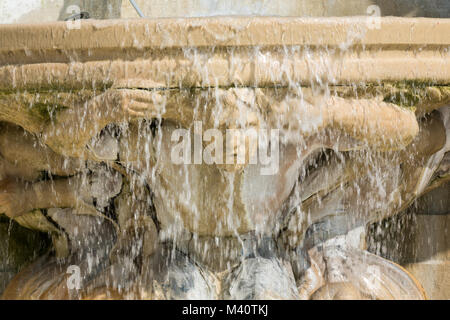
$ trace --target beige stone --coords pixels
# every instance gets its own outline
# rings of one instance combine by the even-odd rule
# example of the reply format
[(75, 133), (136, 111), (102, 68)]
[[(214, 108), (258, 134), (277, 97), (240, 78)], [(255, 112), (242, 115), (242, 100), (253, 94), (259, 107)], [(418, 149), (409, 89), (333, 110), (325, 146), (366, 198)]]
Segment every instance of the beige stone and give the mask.
[(382, 258), (367, 252), (340, 246), (334, 248), (332, 244), (327, 244), (320, 249), (314, 248), (309, 253), (312, 263), (310, 268), (300, 283), (300, 295), (304, 298), (327, 299), (331, 293), (334, 298), (392, 300), (422, 300), (427, 298), (425, 292), (417, 280), (402, 267)]
[[(44, 257), (17, 276), (5, 292), (5, 298), (81, 298), (65, 288), (66, 274), (56, 258), (74, 259), (68, 239), (77, 239), (71, 228), (98, 219), (77, 214), (92, 214), (116, 222), (119, 238), (109, 260), (92, 283), (85, 284), (84, 297), (118, 297), (117, 287), (127, 287), (123, 297), (217, 297), (217, 277), (210, 269), (222, 271), (227, 261), (217, 261), (217, 255), (237, 265), (236, 269), (269, 270), (280, 263), (278, 259), (254, 260), (239, 265), (236, 239), (249, 232), (274, 238), (284, 231), (283, 220), (287, 220), (290, 235), (298, 239), (286, 241), (293, 247), (302, 245), (307, 228), (332, 216), (342, 216), (356, 228), (400, 212), (427, 190), (430, 180), (437, 184), (446, 178), (445, 155), (450, 145), (448, 116), (450, 60), (448, 53), (450, 23), (444, 19), (380, 18), (380, 29), (371, 28), (364, 17), (338, 18), (218, 17), (214, 18), (82, 21), (80, 29), (68, 29), (66, 22), (0, 26), (0, 121), (9, 122), (0, 128), (0, 150), (5, 178), (1, 180), (0, 210), (28, 227), (53, 232), (56, 257)], [(312, 258), (312, 265), (299, 289), (301, 298), (348, 298), (421, 299), (426, 296), (417, 281), (401, 267), (361, 250), (343, 250), (351, 265), (339, 258), (339, 247)], [(232, 158), (245, 146), (246, 156), (243, 164), (175, 164), (171, 157), (171, 134), (178, 129), (192, 129), (194, 121), (202, 121), (205, 129), (253, 128), (282, 129), (279, 170), (272, 177), (260, 174), (261, 166), (248, 163), (254, 152), (245, 141), (234, 148)], [(262, 287), (255, 296), (282, 297), (276, 293), (277, 281), (252, 281)], [(319, 169), (304, 175), (305, 161), (334, 153), (330, 161), (319, 161)], [(293, 283), (290, 261), (276, 272), (289, 284)], [(175, 280), (188, 284), (187, 293), (174, 288), (165, 291), (162, 287)], [(165, 264), (166, 249), (177, 255), (160, 273), (154, 271)], [(64, 233), (53, 225), (49, 218), (69, 229)], [(336, 274), (322, 267), (328, 263), (341, 271)], [(51, 177), (62, 175), (54, 180), (40, 179), (41, 170)], [(230, 257), (221, 256), (229, 238)], [(373, 268), (381, 272), (381, 281), (373, 278)], [(287, 216), (292, 208), (297, 211), (290, 222)], [(203, 254), (210, 248), (216, 249), (215, 255)], [(298, 297), (295, 286), (288, 297)], [(89, 175), (75, 164), (86, 165)], [(106, 289), (111, 280), (116, 287)], [(304, 193), (295, 200), (297, 190)], [(331, 170), (343, 170), (333, 176)], [(102, 173), (106, 165), (110, 174)]]
[[(331, 83), (339, 83), (418, 80), (445, 84), (450, 69), (448, 54), (441, 54), (433, 48), (449, 46), (448, 21), (429, 19), (383, 18), (380, 30), (368, 29), (365, 18), (332, 18), (319, 20), (295, 18), (255, 18), (203, 18), (184, 20), (83, 21), (80, 30), (68, 30), (64, 23), (13, 26), (5, 25), (1, 27), (3, 49), (0, 53), (4, 65), (0, 67), (0, 90), (65, 87), (75, 88), (112, 86), (150, 88), (208, 86), (250, 85), (267, 86), (272, 84), (287, 85), (292, 82), (309, 83), (311, 78), (322, 78)], [(89, 59), (68, 64), (72, 55), (80, 55), (86, 48), (90, 49)], [(327, 45), (343, 51), (337, 60), (319, 47)], [(310, 58), (296, 46), (317, 47)], [(291, 48), (290, 59), (284, 59), (283, 45)], [(242, 49), (256, 44), (261, 48), (259, 53)], [(147, 49), (153, 49), (144, 59), (139, 59)], [(236, 50), (228, 51), (223, 48), (232, 46)], [(209, 45), (216, 47), (214, 52), (208, 50)], [(194, 46), (196, 50), (181, 49)], [(64, 52), (52, 48), (65, 48)], [(346, 48), (338, 49), (343, 44), (347, 44)], [(362, 52), (361, 45), (368, 48)], [(404, 45), (411, 49), (403, 50)], [(220, 31), (220, 37), (214, 34)], [(411, 27), (416, 31), (411, 34)]]

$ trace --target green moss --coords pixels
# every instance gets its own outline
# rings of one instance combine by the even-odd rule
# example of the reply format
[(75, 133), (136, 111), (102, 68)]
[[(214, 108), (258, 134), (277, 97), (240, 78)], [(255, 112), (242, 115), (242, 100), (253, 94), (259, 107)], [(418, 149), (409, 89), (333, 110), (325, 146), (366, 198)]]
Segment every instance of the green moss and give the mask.
[(442, 104), (450, 102), (450, 85), (438, 85), (425, 81), (402, 81), (400, 82), (394, 82), (372, 83), (353, 85), (336, 86), (331, 88), (331, 91), (345, 98), (367, 98), (382, 97), (383, 101), (386, 102), (395, 104), (401, 107), (413, 109), (428, 105)]
[[(365, 98), (382, 97), (383, 101), (395, 104), (404, 108), (408, 108), (413, 109), (428, 105), (438, 104), (442, 104), (450, 102), (450, 85), (437, 85), (429, 81), (402, 81), (396, 82), (364, 83), (330, 86), (330, 90), (334, 93), (346, 98)], [(60, 94), (71, 94), (80, 97), (80, 101), (86, 98), (92, 97), (95, 93), (90, 89), (78, 89), (61, 87), (43, 87), (38, 89), (21, 92), (0, 92), (0, 96), (5, 95), (16, 95), (20, 96), (21, 93), (28, 96), (24, 101), (31, 101), (28, 111), (33, 117), (37, 117), (47, 122), (51, 120), (56, 112), (72, 106), (64, 104), (64, 100), (52, 99), (45, 98), (35, 102), (32, 102), (35, 95), (51, 97)], [(185, 90), (195, 96), (199, 90), (213, 90), (213, 89), (193, 87)], [(95, 94), (99, 94), (108, 89), (109, 85), (104, 85), (96, 89)], [(170, 90), (181, 90), (178, 88), (167, 88)]]
[(112, 87), (113, 83), (112, 81), (105, 83), (98, 83), (92, 86), (81, 87), (77, 85), (77, 86), (66, 84), (52, 84), (42, 85), (38, 88), (34, 87), (25, 87), (20, 90), (12, 89), (8, 89), (0, 90), (0, 95), (5, 94), (15, 94), (19, 92), (25, 92), (31, 94), (41, 94), (64, 93), (62, 92), (69, 93), (75, 93), (83, 91), (96, 91), (100, 93), (109, 89)]
[(60, 110), (67, 109), (67, 107), (50, 104), (38, 103), (33, 103), (29, 111), (33, 116), (37, 116), (41, 118), (46, 122), (52, 120), (56, 112)]

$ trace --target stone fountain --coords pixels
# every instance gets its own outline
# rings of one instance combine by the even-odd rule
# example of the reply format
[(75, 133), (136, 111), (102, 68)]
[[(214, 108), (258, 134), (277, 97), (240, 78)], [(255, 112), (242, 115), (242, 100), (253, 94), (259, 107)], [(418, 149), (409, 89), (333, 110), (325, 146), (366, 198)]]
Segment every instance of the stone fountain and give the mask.
[[(319, 18), (272, 17), (207, 17), (183, 19), (77, 20), (77, 28), (68, 22), (0, 25), (0, 149), (1, 161), (0, 212), (20, 226), (48, 234), (51, 244), (11, 279), (3, 293), (3, 299), (424, 299), (428, 297), (420, 281), (404, 267), (375, 253), (376, 225), (410, 212), (424, 194), (448, 194), (450, 135), (450, 23), (449, 19), (381, 17), (374, 24), (365, 17)], [(25, 241), (36, 242), (31, 233)]]

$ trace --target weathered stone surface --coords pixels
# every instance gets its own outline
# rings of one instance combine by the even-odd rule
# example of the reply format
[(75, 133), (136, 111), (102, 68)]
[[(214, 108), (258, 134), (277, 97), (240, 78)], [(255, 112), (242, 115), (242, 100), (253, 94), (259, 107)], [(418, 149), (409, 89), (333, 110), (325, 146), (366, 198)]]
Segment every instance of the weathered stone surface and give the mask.
[[(303, 298), (324, 299), (330, 298), (331, 293), (333, 298), (393, 300), (421, 300), (426, 298), (425, 292), (417, 280), (401, 267), (389, 261), (375, 255), (346, 246), (334, 245), (331, 240), (322, 246), (316, 247), (310, 250), (311, 267), (306, 271), (299, 288), (300, 294)], [(336, 292), (336, 286), (342, 287)]]
[[(79, 29), (69, 30), (64, 23), (12, 26), (0, 26), (0, 37), (5, 46), (0, 49), (0, 136), (2, 179), (0, 187), (0, 211), (27, 227), (52, 232), (54, 250), (17, 275), (5, 293), (4, 298), (63, 299), (110, 297), (166, 299), (233, 298), (425, 298), (418, 282), (398, 265), (358, 249), (325, 246), (323, 251), (313, 252), (328, 240), (405, 210), (416, 198), (447, 180), (446, 155), (450, 149), (449, 76), (449, 25), (447, 20), (383, 18), (378, 31), (368, 27), (365, 17), (320, 19), (292, 18), (231, 17), (189, 19), (82, 21)], [(174, 134), (182, 128), (195, 141), (195, 121), (201, 121), (204, 130), (215, 129), (222, 134), (228, 129), (280, 129), (281, 141), (270, 143), (279, 157), (275, 174), (262, 174), (262, 164), (249, 163), (256, 151), (247, 139), (232, 147), (232, 160), (244, 149), (243, 163), (176, 163), (172, 157)], [(73, 263), (84, 268), (81, 292), (67, 289), (67, 267)], [(104, 12), (105, 6), (90, 9), (94, 12)], [(187, 152), (196, 159), (191, 144)]]
[[(83, 21), (79, 30), (68, 30), (64, 23), (13, 26), (5, 25), (1, 27), (2, 42), (7, 49), (0, 50), (0, 57), (4, 64), (0, 69), (0, 90), (68, 88), (77, 89), (92, 87), (149, 88), (209, 86), (213, 85), (228, 86), (258, 86), (285, 85), (294, 82), (309, 84), (311, 79), (322, 79), (331, 83), (350, 84), (356, 82), (368, 82), (416, 80), (445, 84), (450, 69), (448, 53), (438, 53), (434, 48), (439, 47), (444, 48), (450, 44), (447, 20), (392, 18), (383, 18), (380, 30), (368, 29), (365, 18), (332, 18), (320, 20), (293, 18), (255, 18), (208, 18), (185, 20)], [(90, 56), (67, 65), (73, 57), (80, 56), (88, 47), (90, 51)], [(331, 46), (341, 53), (338, 58), (329, 55), (323, 46)], [(300, 49), (303, 45), (317, 47), (312, 55)], [(261, 48), (259, 52), (250, 52), (243, 47), (256, 45)], [(279, 45), (288, 47), (290, 59), (285, 59), (285, 51)], [(229, 46), (235, 47), (234, 51), (224, 50)], [(343, 43), (347, 43), (346, 48), (338, 48)], [(208, 49), (212, 44), (215, 48), (214, 52)], [(194, 51), (181, 48), (196, 47)], [(52, 48), (66, 48), (62, 52)], [(410, 28), (416, 30), (411, 36)], [(215, 30), (221, 34), (215, 37)], [(361, 45), (368, 49), (361, 51)], [(268, 51), (268, 46), (276, 46)], [(404, 45), (411, 49), (405, 51)]]
[[(75, 0), (65, 0), (60, 12), (59, 20), (63, 20), (69, 17), (78, 11), (83, 12), (88, 12), (90, 18), (97, 19), (110, 19), (119, 18), (121, 15), (121, 4), (122, 0), (106, 1), (97, 1)], [(78, 7), (77, 11), (73, 12), (69, 10), (72, 5)]]
[[(244, 15), (315, 17), (362, 16), (371, 16), (375, 14), (382, 16), (399, 16), (445, 18), (449, 18), (450, 6), (445, 0), (432, 1), (416, 0), (398, 0), (394, 2), (387, 0), (336, 0), (332, 1), (322, 0), (274, 1), (262, 3), (257, 0), (218, 0), (206, 3), (193, 0), (174, 1), (158, 0), (149, 1), (141, 0), (135, 0), (139, 7), (147, 18), (177, 17), (181, 18), (207, 16)], [(101, 19), (119, 17), (127, 19), (140, 17), (128, 0), (117, 0), (113, 1), (105, 0), (88, 1), (78, 0), (41, 0), (35, 1), (28, 7), (24, 6), (20, 11), (11, 13), (6, 10), (14, 7), (10, 5), (15, 0), (7, 0), (5, 11), (0, 13), (0, 23), (23, 23), (53, 21), (66, 17), (73, 13), (69, 5), (75, 5), (84, 11), (88, 11), (91, 17)], [(372, 5), (379, 6), (373, 10)]]
[(243, 260), (239, 267), (232, 271), (225, 280), (224, 299), (237, 300), (294, 300), (299, 298), (299, 297), (290, 265), (276, 259), (269, 259), (260, 257), (256, 257)]
[[(190, 17), (214, 15), (253, 15), (276, 16), (306, 16), (310, 17), (343, 16), (364, 16), (372, 12), (368, 12), (368, 7), (372, 5), (377, 5), (380, 10), (380, 15), (385, 16), (405, 16), (438, 17), (445, 18), (449, 16), (450, 6), (446, 1), (398, 0), (394, 2), (387, 0), (336, 0), (332, 1), (324, 0), (272, 1), (262, 3), (256, 0), (220, 0), (205, 4), (194, 0), (172, 1), (159, 0), (150, 2), (143, 0), (135, 0), (145, 15), (150, 18), (173, 17)], [(139, 16), (128, 1), (122, 1), (122, 17), (127, 18), (136, 18)]]
[(450, 189), (450, 185), (447, 183), (421, 197), (408, 213), (397, 218), (393, 218), (376, 227), (369, 235), (369, 250), (403, 265), (422, 284), (430, 299), (449, 299), (449, 281), (448, 270), (450, 258), (449, 251), (450, 242), (449, 227), (450, 219), (448, 202)]

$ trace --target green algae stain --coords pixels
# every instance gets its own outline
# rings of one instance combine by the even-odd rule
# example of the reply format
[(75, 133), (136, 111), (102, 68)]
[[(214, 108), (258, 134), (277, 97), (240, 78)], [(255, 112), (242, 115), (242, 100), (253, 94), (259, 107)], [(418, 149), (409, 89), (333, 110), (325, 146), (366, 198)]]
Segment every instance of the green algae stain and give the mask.
[(47, 122), (54, 120), (54, 117), (57, 112), (64, 109), (68, 109), (66, 108), (68, 107), (51, 104), (39, 103), (33, 103), (29, 111), (32, 116), (36, 116)]

